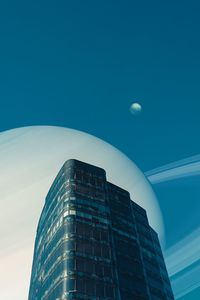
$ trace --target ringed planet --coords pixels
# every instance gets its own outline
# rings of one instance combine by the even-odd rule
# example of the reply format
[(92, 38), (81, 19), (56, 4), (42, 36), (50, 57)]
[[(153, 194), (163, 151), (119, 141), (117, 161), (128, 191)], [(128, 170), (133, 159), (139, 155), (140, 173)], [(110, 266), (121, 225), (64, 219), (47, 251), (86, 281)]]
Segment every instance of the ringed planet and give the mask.
[[(107, 173), (107, 179), (111, 182), (130, 192), (131, 198), (141, 206), (146, 209), (150, 225), (157, 231), (162, 242), (164, 239), (164, 227), (162, 215), (158, 202), (151, 186), (141, 170), (125, 155), (113, 146), (98, 138), (87, 133), (68, 128), (51, 126), (29, 126), (5, 131), (0, 133), (0, 204), (1, 208), (0, 215), (0, 234), (1, 238), (0, 259), (1, 269), (5, 270), (0, 276), (0, 299), (8, 300), (12, 299), (19, 300), (26, 300), (28, 291), (35, 234), (38, 221), (44, 202), (47, 193), (56, 175), (66, 160), (73, 158), (104, 168)], [(10, 289), (10, 282), (12, 282), (12, 289)]]

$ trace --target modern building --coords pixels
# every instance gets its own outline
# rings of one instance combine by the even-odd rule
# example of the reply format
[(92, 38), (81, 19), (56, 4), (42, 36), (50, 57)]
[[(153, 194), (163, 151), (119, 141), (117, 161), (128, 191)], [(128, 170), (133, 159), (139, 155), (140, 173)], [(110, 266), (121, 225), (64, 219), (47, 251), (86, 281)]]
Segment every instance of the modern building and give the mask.
[(98, 167), (72, 159), (65, 162), (53, 183), (47, 195), (44, 207), (38, 225), (36, 238), (29, 295), (29, 300), (66, 300), (71, 299), (76, 300), (80, 299), (91, 300), (174, 300), (157, 234), (149, 225), (145, 210), (131, 200), (128, 192), (106, 180), (106, 174), (104, 170)]

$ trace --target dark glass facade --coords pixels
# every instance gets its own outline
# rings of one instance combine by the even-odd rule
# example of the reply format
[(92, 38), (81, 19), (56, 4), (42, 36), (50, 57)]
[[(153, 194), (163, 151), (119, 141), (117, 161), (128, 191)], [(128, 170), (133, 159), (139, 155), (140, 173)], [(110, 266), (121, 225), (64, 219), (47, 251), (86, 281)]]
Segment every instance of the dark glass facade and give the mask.
[(130, 300), (170, 300), (174, 299), (157, 235), (149, 225), (145, 210), (131, 200), (128, 192), (106, 181), (106, 174), (103, 169), (75, 160), (68, 160), (63, 166), (53, 183), (48, 193), (38, 226), (35, 245), (29, 296), (29, 300), (66, 300), (71, 299), (76, 300), (80, 299), (91, 300)]

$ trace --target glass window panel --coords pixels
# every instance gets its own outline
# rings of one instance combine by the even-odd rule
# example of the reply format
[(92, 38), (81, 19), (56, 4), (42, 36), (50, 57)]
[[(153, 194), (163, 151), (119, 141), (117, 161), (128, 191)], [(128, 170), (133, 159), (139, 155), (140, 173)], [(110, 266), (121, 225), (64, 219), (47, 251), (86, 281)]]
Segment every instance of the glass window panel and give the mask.
[(75, 250), (75, 241), (73, 240), (68, 240), (66, 244), (67, 250), (68, 251)]
[(92, 255), (93, 253), (93, 248), (91, 243), (87, 242), (85, 242), (84, 245), (84, 249), (86, 254)]
[(108, 232), (104, 231), (101, 231), (101, 240), (104, 241), (108, 241)]
[(84, 252), (84, 242), (83, 244), (82, 240), (78, 240), (77, 243), (77, 251), (80, 252)]
[(92, 274), (93, 272), (93, 265), (94, 265), (92, 260), (85, 260), (85, 271), (88, 273)]
[(112, 274), (111, 267), (106, 265), (104, 267), (104, 276), (107, 277), (112, 277)]
[(104, 284), (101, 282), (97, 282), (96, 287), (96, 296), (99, 297), (104, 297)]
[(92, 237), (92, 230), (91, 226), (87, 225), (85, 225), (85, 236), (89, 238), (90, 237)]
[(94, 295), (95, 291), (95, 285), (93, 280), (88, 279), (85, 281), (86, 285), (86, 294), (91, 296)]
[(105, 286), (105, 293), (106, 297), (109, 297), (113, 299), (114, 297), (114, 291), (112, 286), (107, 284)]
[(85, 287), (84, 280), (80, 278), (78, 278), (77, 281), (77, 291), (80, 293), (84, 294), (85, 292)]
[(84, 259), (80, 258), (77, 258), (76, 261), (76, 267), (77, 271), (84, 272), (85, 267), (84, 269), (85, 262)]
[(102, 265), (97, 263), (96, 265), (95, 263), (95, 272), (97, 276), (102, 277), (103, 277), (103, 266)]
[(101, 245), (100, 245), (96, 243), (94, 247), (95, 251), (94, 255), (96, 256), (100, 256), (101, 258)]
[(67, 230), (66, 228), (67, 232), (68, 233), (75, 233), (75, 224), (71, 222), (67, 224)]
[(67, 284), (67, 291), (71, 291), (75, 289), (75, 280), (73, 279), (67, 279), (66, 286)]
[(93, 185), (95, 185), (95, 178), (91, 177), (90, 179), (90, 183)]
[(102, 256), (105, 258), (110, 258), (110, 250), (108, 246), (104, 245), (102, 247)]
[(77, 225), (77, 234), (82, 235), (84, 235), (85, 231), (85, 225), (80, 223), (79, 223)]
[(100, 230), (96, 229), (94, 229), (93, 233), (93, 237), (97, 240), (100, 240)]
[(73, 259), (67, 259), (67, 264), (66, 262), (67, 266), (67, 270), (73, 271), (75, 268), (75, 260)]

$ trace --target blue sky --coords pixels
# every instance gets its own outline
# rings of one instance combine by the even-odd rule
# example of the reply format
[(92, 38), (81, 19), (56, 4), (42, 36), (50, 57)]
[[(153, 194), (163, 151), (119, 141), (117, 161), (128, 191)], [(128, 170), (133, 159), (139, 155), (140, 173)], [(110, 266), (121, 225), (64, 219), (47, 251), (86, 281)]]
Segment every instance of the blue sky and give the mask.
[[(0, 4), (0, 99), (1, 103), (0, 116), (0, 131), (28, 125), (56, 125), (74, 128), (91, 133), (109, 142), (127, 154), (144, 172), (165, 164), (200, 153), (199, 133), (200, 123), (200, 91), (199, 87), (200, 69), (200, 47), (199, 32), (200, 28), (199, 13), (200, 5), (199, 1), (121, 1), (115, 0), (87, 1), (20, 1), (9, 0)], [(199, 177), (155, 185), (155, 188), (163, 212), (166, 228), (167, 247), (172, 245), (199, 226), (197, 212), (199, 208)], [(141, 116), (136, 118), (130, 114), (129, 109), (131, 102), (140, 102), (144, 108)]]

